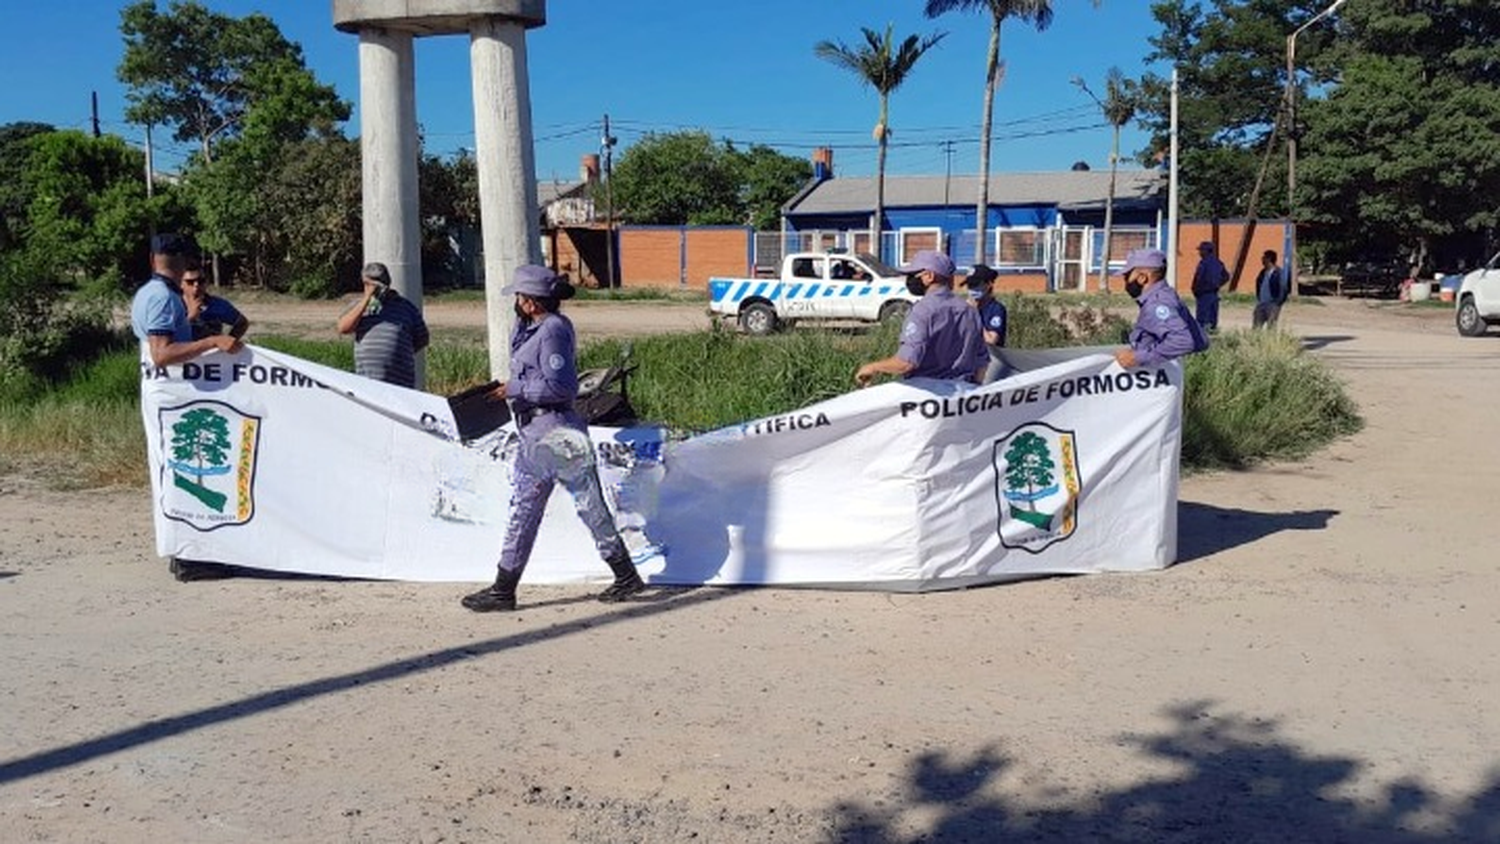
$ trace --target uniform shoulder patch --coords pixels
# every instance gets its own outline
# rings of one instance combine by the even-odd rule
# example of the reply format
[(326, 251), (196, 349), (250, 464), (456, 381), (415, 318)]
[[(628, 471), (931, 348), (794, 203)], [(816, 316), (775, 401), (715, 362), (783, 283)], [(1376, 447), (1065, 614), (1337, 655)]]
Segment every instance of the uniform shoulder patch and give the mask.
[(548, 368), (554, 371), (561, 370), (565, 363), (564, 357), (559, 353), (553, 353), (548, 357), (547, 362)]
[(1171, 308), (1164, 304), (1160, 304), (1155, 307), (1154, 314), (1157, 319), (1161, 320), (1165, 320), (1169, 318), (1172, 312)]

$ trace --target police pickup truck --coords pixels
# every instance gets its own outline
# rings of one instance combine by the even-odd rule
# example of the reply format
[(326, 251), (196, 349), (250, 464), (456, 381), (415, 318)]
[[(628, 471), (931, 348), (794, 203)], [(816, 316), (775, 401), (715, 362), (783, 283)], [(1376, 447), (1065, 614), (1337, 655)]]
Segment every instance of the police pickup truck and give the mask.
[(869, 254), (805, 252), (785, 255), (778, 279), (714, 277), (709, 278), (710, 316), (734, 318), (745, 332), (754, 335), (767, 335), (798, 320), (826, 320), (903, 321), (917, 297), (907, 291), (904, 275)]
[(1496, 254), (1485, 267), (1472, 271), (1464, 276), (1456, 293), (1456, 328), (1462, 336), (1475, 337), (1485, 334), (1490, 325), (1500, 324), (1500, 254)]

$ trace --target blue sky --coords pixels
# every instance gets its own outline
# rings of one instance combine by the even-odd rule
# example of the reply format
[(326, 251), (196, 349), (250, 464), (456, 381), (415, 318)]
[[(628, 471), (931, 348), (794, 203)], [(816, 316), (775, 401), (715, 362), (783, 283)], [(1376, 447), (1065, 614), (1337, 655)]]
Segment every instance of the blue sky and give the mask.
[[(891, 101), (892, 144), (887, 172), (902, 174), (975, 174), (987, 18), (960, 13), (929, 21), (921, 15), (923, 0), (549, 0), (547, 25), (527, 33), (538, 178), (576, 179), (580, 155), (598, 151), (600, 118), (608, 112), (619, 143), (616, 155), (647, 132), (700, 128), (739, 144), (760, 143), (803, 158), (819, 145), (832, 146), (838, 175), (873, 175), (877, 154), (870, 134), (877, 112), (877, 97), (846, 72), (812, 55), (818, 40), (861, 41), (860, 28), (894, 25), (897, 36), (946, 30), (948, 38), (926, 55)], [(992, 167), (995, 172), (1066, 169), (1076, 160), (1106, 168), (1110, 133), (1092, 100), (1069, 81), (1078, 75), (1101, 95), (1104, 75), (1112, 65), (1138, 76), (1155, 29), (1146, 0), (1105, 0), (1097, 10), (1086, 0), (1055, 0), (1056, 19), (1045, 33), (1010, 21), (1001, 40), (1007, 71), (997, 99)], [(118, 30), (120, 2), (100, 0), (7, 0), (4, 15), (11, 37), (0, 65), (0, 123), (29, 119), (82, 130), (89, 127), (90, 91), (98, 91), (103, 129), (138, 143), (144, 131), (123, 121), (127, 94), (114, 75), (124, 46)], [(417, 42), (417, 112), (430, 150), (445, 154), (474, 144), (467, 38), (442, 36)], [(357, 38), (332, 29), (330, 0), (206, 0), (208, 7), (238, 17), (258, 10), (274, 19), (287, 37), (301, 43), (312, 71), (357, 107), (347, 131), (358, 133)], [(168, 170), (180, 164), (190, 147), (156, 132), (159, 166)], [(1145, 144), (1145, 135), (1130, 126), (1121, 141), (1126, 157)]]

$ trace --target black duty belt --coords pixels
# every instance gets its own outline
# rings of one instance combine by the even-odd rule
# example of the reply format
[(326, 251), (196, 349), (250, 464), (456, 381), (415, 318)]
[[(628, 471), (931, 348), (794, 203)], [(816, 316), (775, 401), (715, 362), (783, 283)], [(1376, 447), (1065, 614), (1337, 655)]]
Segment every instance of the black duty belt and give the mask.
[(533, 405), (523, 409), (517, 408), (513, 413), (519, 427), (526, 427), (538, 416), (550, 414), (562, 414), (572, 409), (572, 405), (567, 403), (559, 404), (543, 404)]

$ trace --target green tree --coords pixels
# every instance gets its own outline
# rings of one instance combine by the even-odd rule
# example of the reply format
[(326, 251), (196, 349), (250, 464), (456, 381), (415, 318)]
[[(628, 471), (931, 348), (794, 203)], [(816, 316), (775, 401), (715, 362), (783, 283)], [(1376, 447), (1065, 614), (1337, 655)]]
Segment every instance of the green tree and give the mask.
[(889, 96), (903, 84), (922, 55), (942, 41), (947, 33), (935, 33), (925, 37), (909, 35), (897, 46), (893, 37), (893, 25), (888, 25), (883, 35), (868, 28), (861, 28), (865, 43), (854, 47), (837, 40), (819, 41), (814, 47), (815, 55), (855, 75), (864, 84), (874, 89), (879, 97), (879, 114), (874, 133), (878, 146), (875, 206), (870, 229), (871, 252), (880, 256), (880, 235), (884, 221), (884, 181), (889, 135)]
[(734, 168), (736, 173), (744, 219), (757, 229), (775, 229), (779, 227), (782, 206), (809, 182), (812, 176), (812, 165), (805, 159), (788, 156), (764, 145), (753, 145), (743, 152), (732, 151)]
[[(333, 143), (351, 110), (330, 86), (320, 84), (305, 65), (300, 47), (285, 38), (270, 18), (258, 13), (239, 18), (214, 12), (195, 2), (173, 2), (164, 13), (153, 0), (140, 0), (121, 11), (121, 31), (127, 46), (117, 74), (129, 87), (127, 117), (135, 122), (171, 126), (177, 140), (195, 142), (200, 149), (183, 174), (200, 221), (199, 240), (212, 253), (242, 256), (246, 276), (257, 284), (281, 286), (296, 269), (288, 263), (287, 245), (295, 242), (286, 223), (299, 213), (326, 214), (329, 210), (279, 206), (272, 193), (286, 186), (282, 170), (304, 171), (293, 158), (310, 151), (303, 142), (314, 139)], [(312, 263), (337, 264), (340, 256), (331, 253)], [(337, 186), (323, 186), (337, 195)]]
[(23, 236), (26, 250), (47, 257), (47, 263), (73, 280), (100, 283), (107, 289), (118, 289), (132, 274), (132, 269), (142, 264), (142, 251), (154, 222), (163, 217), (172, 200), (168, 193), (151, 200), (145, 196), (143, 155), (113, 135), (95, 138), (79, 131), (58, 131), (35, 136), (29, 141), (30, 151), (21, 179), (22, 190), (29, 199)]
[(739, 183), (734, 160), (726, 146), (717, 143), (704, 131), (685, 131), (672, 133), (650, 133), (626, 149), (614, 164), (610, 187), (616, 205), (624, 218), (637, 223), (671, 225), (694, 224), (741, 224), (745, 222), (739, 200)]
[(1002, 27), (1005, 21), (1012, 18), (1030, 23), (1040, 32), (1049, 27), (1053, 17), (1052, 0), (926, 0), (925, 16), (933, 18), (952, 12), (988, 12), (990, 19), (990, 34), (986, 56), (984, 94), (980, 129), (978, 195), (976, 201), (976, 232), (975, 263), (986, 263), (988, 243), (983, 235), (987, 228), (988, 210), (988, 190), (994, 97), (999, 85), (1003, 64), (1000, 57)]
[(1322, 74), (1338, 74), (1336, 87), (1298, 109), (1308, 126), (1299, 150), (1299, 205), (1308, 209), (1315, 237), (1340, 245), (1336, 252), (1389, 251), (1398, 246), (1414, 266), (1424, 266), (1432, 252), (1453, 243), (1449, 252), (1477, 251), (1474, 243), (1500, 226), (1500, 77), (1500, 6), (1484, 2), (1412, 3), (1393, 0), (1364, 0), (1343, 6), (1338, 36), (1319, 59)]
[(153, 0), (140, 0), (121, 10), (121, 31), (127, 45), (116, 75), (128, 86), (127, 118), (135, 123), (171, 126), (178, 141), (197, 143), (204, 160), (212, 161), (216, 142), (239, 134), (257, 102), (269, 96), (282, 95), (282, 106), (308, 114), (321, 111), (339, 121), (348, 119), (349, 109), (329, 87), (318, 85), (306, 70), (300, 46), (287, 40), (270, 18), (257, 12), (242, 18), (217, 13), (192, 0), (172, 2), (164, 14)]
[[(1183, 214), (1192, 217), (1218, 218), (1286, 212), (1284, 197), (1271, 192), (1251, 210), (1249, 200), (1284, 106), (1286, 36), (1328, 5), (1322, 0), (1212, 0), (1209, 13), (1196, 0), (1158, 0), (1150, 8), (1162, 31), (1149, 40), (1154, 49), (1145, 59), (1177, 67), (1179, 75), (1179, 150)], [(1167, 153), (1170, 127), (1170, 79), (1149, 72), (1140, 79), (1140, 122), (1152, 133), (1152, 140), (1140, 159), (1151, 164)], [(1297, 54), (1312, 65), (1328, 38), (1325, 26), (1318, 25), (1299, 36)], [(1299, 84), (1326, 84), (1334, 80), (1324, 74), (1299, 78)], [(1280, 159), (1273, 158), (1268, 178), (1284, 178), (1285, 172)]]
[(1045, 439), (1033, 432), (1026, 432), (1017, 437), (1005, 453), (1007, 487), (1012, 490), (1025, 490), (1027, 494), (1025, 501), (1028, 510), (1036, 512), (1034, 496), (1037, 490), (1052, 485), (1054, 481), (1053, 471), (1056, 467)]
[(31, 198), (23, 188), (23, 174), (31, 151), (30, 138), (54, 131), (51, 125), (33, 122), (15, 122), (0, 126), (0, 253), (20, 246), (27, 210)]

